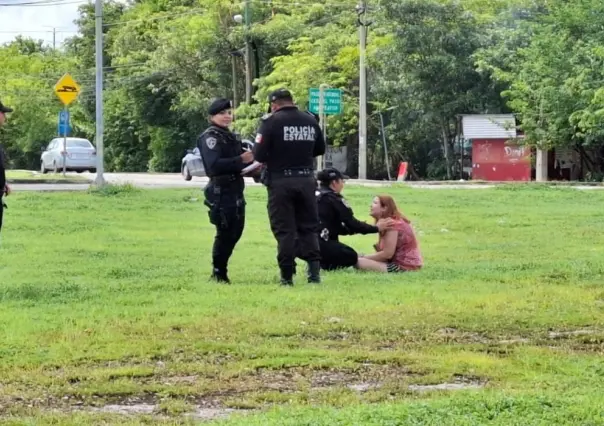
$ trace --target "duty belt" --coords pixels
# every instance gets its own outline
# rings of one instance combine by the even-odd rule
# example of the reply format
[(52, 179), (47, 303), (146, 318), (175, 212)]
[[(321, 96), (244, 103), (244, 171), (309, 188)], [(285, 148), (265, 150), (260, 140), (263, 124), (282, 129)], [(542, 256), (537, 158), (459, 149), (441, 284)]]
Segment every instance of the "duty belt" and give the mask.
[(224, 185), (236, 182), (242, 177), (239, 176), (234, 174), (231, 174), (227, 175), (222, 175), (210, 177), (210, 182), (217, 185)]
[(309, 177), (314, 176), (314, 170), (311, 168), (304, 168), (300, 169), (286, 169), (279, 171), (269, 171), (271, 178), (276, 177), (276, 178), (295, 177)]

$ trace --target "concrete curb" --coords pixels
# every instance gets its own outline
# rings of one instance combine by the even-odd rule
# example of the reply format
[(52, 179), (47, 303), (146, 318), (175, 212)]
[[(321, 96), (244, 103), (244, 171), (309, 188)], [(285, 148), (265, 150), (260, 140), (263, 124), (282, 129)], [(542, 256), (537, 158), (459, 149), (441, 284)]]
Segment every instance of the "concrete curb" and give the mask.
[(526, 182), (512, 181), (475, 181), (471, 180), (465, 181), (456, 181), (452, 180), (448, 181), (399, 181), (377, 180), (368, 180), (350, 179), (349, 182), (353, 184), (376, 184), (389, 185), (412, 186), (448, 186), (452, 185), (461, 186), (500, 186), (504, 185), (513, 186), (553, 186), (568, 187), (581, 186), (604, 187), (604, 182), (570, 182), (556, 181), (540, 182), (530, 181)]
[(93, 181), (85, 180), (64, 180), (42, 179), (7, 179), (7, 184), (30, 184), (34, 185), (41, 184), (77, 184), (88, 185)]

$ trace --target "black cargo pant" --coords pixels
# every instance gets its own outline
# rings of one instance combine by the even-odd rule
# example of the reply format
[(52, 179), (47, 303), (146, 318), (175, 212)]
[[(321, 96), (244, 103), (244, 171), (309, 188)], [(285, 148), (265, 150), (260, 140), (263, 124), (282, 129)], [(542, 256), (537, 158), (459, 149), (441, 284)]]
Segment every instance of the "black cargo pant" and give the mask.
[(212, 252), (214, 273), (226, 275), (228, 267), (228, 262), (236, 245), (241, 238), (245, 225), (245, 209), (246, 203), (243, 192), (243, 185), (218, 185), (211, 182), (204, 189), (206, 204), (209, 208), (208, 214), (210, 221), (216, 228), (216, 233)]
[(278, 243), (278, 254), (277, 259), (282, 275), (287, 278), (293, 275), (295, 257), (299, 257), (307, 262), (320, 261), (319, 239), (317, 233), (319, 224), (317, 203), (315, 194), (316, 184), (314, 177), (288, 177), (272, 178), (268, 187), (268, 210), (271, 229)]
[(0, 196), (0, 233), (2, 229), (3, 219), (4, 204), (3, 197)]
[(336, 240), (327, 240), (329, 241), (320, 240), (321, 268), (325, 270), (332, 270), (356, 266), (358, 262), (358, 253), (352, 248)]

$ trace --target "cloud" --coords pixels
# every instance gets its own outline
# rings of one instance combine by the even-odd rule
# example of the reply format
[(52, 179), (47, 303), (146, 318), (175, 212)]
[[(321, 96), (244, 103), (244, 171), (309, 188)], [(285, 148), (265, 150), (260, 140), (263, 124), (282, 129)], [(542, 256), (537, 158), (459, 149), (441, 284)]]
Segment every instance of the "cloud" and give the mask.
[[(36, 6), (30, 7), (24, 6), (0, 7), (0, 44), (9, 42), (19, 35), (26, 37), (43, 40), (46, 44), (52, 46), (53, 40), (53, 28), (56, 28), (56, 44), (58, 48), (62, 44), (64, 40), (75, 35), (77, 31), (77, 26), (72, 22), (79, 17), (78, 10), (80, 4), (67, 4)], [(3, 3), (7, 3), (11, 0), (0, 0)]]

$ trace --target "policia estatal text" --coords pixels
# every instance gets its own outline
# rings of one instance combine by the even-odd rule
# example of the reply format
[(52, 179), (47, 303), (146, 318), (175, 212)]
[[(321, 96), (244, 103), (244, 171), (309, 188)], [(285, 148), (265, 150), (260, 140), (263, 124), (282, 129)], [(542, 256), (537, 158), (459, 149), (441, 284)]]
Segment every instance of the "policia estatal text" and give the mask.
[(291, 93), (282, 89), (272, 93), (269, 97), (271, 114), (264, 116), (257, 135), (254, 155), (256, 160), (266, 165), (264, 182), (268, 189), (268, 206), (271, 229), (278, 243), (278, 254), (277, 258), (281, 274), (281, 284), (286, 285), (293, 285), (294, 262), (296, 254), (308, 263), (308, 281), (312, 283), (320, 283), (320, 252), (317, 232), (318, 226), (318, 214), (315, 196), (316, 182), (314, 175), (314, 158), (325, 153), (325, 141), (321, 130), (316, 120), (311, 114), (300, 111), (293, 103)]
[(247, 164), (253, 162), (253, 153), (244, 151), (241, 142), (228, 128), (232, 121), (231, 101), (225, 99), (218, 99), (211, 104), (209, 111), (211, 126), (202, 133), (198, 140), (198, 147), (200, 151), (205, 171), (210, 180), (204, 191), (205, 203), (209, 208), (209, 214), (210, 222), (217, 228), (212, 252), (213, 262), (213, 269), (212, 278), (220, 282), (229, 283), (228, 270), (228, 262), (236, 245), (243, 233), (245, 222), (245, 215), (244, 180), (240, 173)]

